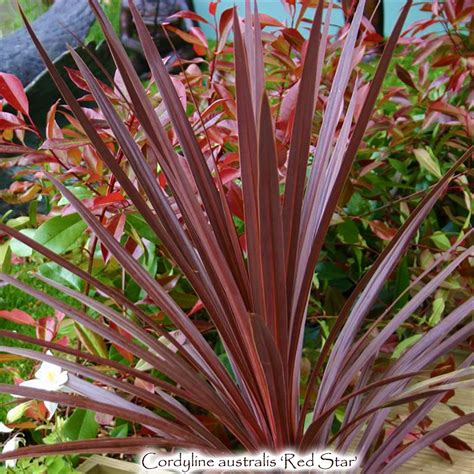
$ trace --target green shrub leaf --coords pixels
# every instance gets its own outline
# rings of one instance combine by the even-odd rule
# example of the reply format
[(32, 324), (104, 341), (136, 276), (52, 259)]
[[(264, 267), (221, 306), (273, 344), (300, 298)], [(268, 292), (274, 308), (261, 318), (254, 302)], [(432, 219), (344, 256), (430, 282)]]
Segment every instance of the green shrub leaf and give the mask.
[(69, 250), (82, 236), (87, 227), (78, 214), (71, 214), (66, 216), (55, 216), (44, 223), (35, 231), (35, 240), (54, 252), (61, 254)]

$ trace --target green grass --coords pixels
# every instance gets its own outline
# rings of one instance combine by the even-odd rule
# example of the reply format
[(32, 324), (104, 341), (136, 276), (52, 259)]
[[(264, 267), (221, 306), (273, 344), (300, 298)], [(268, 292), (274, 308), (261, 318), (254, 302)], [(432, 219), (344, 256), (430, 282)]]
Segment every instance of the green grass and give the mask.
[[(0, 38), (17, 29), (23, 26), (23, 24), (19, 14), (16, 8), (15, 2), (11, 0), (0, 0)], [(24, 10), (25, 14), (30, 21), (34, 20), (48, 9), (48, 2), (44, 0), (20, 0), (20, 4)]]
[[(0, 38), (9, 34), (19, 28), (23, 27), (23, 23), (13, 0), (0, 0)], [(20, 0), (20, 4), (29, 20), (33, 21), (46, 11), (49, 7), (50, 2), (47, 0)], [(117, 32), (119, 28), (121, 0), (101, 0), (101, 4)], [(93, 41), (98, 43), (103, 39), (103, 35), (96, 20), (91, 27), (86, 39), (86, 43)]]
[[(117, 33), (119, 32), (120, 18), (121, 4), (121, 0), (103, 0), (99, 3), (101, 3), (102, 7), (107, 15)], [(104, 40), (104, 36), (100, 27), (97, 21), (94, 21), (87, 35), (85, 40), (86, 44), (92, 42), (97, 44)]]

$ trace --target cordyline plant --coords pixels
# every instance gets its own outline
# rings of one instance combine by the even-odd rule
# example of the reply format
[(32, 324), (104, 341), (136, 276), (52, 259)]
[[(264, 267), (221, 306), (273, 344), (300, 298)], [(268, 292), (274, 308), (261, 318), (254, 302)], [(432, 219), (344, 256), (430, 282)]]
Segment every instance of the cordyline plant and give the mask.
[[(0, 460), (29, 456), (75, 453), (135, 453), (147, 446), (196, 449), (211, 453), (225, 453), (232, 449), (279, 451), (289, 447), (303, 452), (331, 446), (341, 452), (357, 451), (364, 473), (391, 472), (418, 451), (474, 419), (472, 414), (462, 415), (430, 431), (406, 447), (401, 444), (405, 437), (449, 391), (466, 384), (472, 357), (467, 358), (457, 370), (420, 382), (413, 379), (472, 334), (474, 323), (466, 321), (474, 305), (472, 298), (464, 302), (381, 372), (375, 361), (382, 346), (464, 260), (472, 255), (472, 248), (463, 249), (461, 239), (413, 280), (406, 292), (418, 291), (400, 309), (395, 300), (366, 331), (362, 331), (364, 319), (420, 226), (456, 171), (473, 151), (467, 151), (424, 197), (361, 280), (345, 304), (319, 354), (303, 393), (299, 390), (306, 311), (314, 271), (334, 211), (360, 144), (397, 41), (412, 2), (408, 0), (387, 43), (359, 114), (354, 111), (359, 92), (356, 86), (348, 105), (343, 99), (358, 51), (364, 1), (360, 0), (345, 38), (311, 162), (310, 155), (312, 120), (328, 38), (329, 14), (323, 23), (324, 1), (319, 1), (310, 33), (296, 105), (283, 195), (281, 191), (271, 104), (266, 96), (259, 17), (247, 2), (244, 35), (241, 31), (241, 22), (234, 11), (235, 77), (242, 190), (244, 199), (246, 252), (242, 250), (215, 163), (206, 161), (174, 87), (150, 35), (133, 2), (129, 2), (144, 52), (181, 146), (174, 149), (114, 30), (95, 0), (90, 0), (125, 86), (129, 103), (148, 141), (149, 151), (145, 157), (99, 84), (78, 55), (71, 52), (130, 167), (119, 163), (59, 74), (26, 20), (26, 25), (61, 94), (102, 159), (195, 290), (203, 304), (231, 363), (227, 369), (196, 325), (141, 263), (137, 261), (70, 190), (54, 177), (49, 178), (82, 217), (96, 237), (176, 328), (173, 332), (164, 329), (149, 314), (119, 291), (14, 229), (0, 223), (1, 230), (84, 280), (95, 293), (84, 294), (42, 277), (37, 277), (82, 304), (81, 310), (3, 273), (0, 279), (28, 293), (152, 366), (153, 371), (145, 371), (62, 345), (3, 330), (0, 335), (14, 341), (30, 342), (57, 354), (1, 345), (0, 351), (55, 364), (68, 373), (67, 392), (54, 392), (23, 386), (0, 384), (0, 392), (93, 410), (145, 426), (154, 436), (97, 439), (27, 447), (0, 455)], [(385, 438), (384, 421), (394, 406), (420, 399), (424, 401)], [(198, 415), (207, 412), (227, 433), (225, 442)], [(333, 419), (337, 408), (345, 409), (342, 424), (333, 432)], [(158, 167), (166, 176), (167, 186), (162, 188), (156, 174)], [(435, 269), (435, 277), (421, 285)], [(105, 305), (101, 295), (115, 303)]]

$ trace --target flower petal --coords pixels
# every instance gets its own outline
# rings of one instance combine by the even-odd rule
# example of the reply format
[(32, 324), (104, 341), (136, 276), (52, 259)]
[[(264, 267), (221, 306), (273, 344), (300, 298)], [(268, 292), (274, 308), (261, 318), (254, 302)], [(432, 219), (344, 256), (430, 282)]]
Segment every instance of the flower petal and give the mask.
[(2, 422), (0, 422), (0, 432), (3, 433), (9, 433), (13, 431), (13, 429), (8, 427)]
[[(2, 453), (6, 453), (18, 449), (20, 445), (25, 443), (25, 442), (24, 438), (19, 434), (21, 433), (17, 433), (6, 442), (3, 447)], [(5, 467), (9, 468), (15, 468), (17, 459), (11, 459), (6, 461), (5, 462)]]
[(27, 380), (23, 382), (20, 383), (20, 386), (22, 386), (39, 389), (46, 390), (50, 390), (51, 384), (47, 384), (45, 381), (35, 378), (36, 379)]
[(55, 381), (59, 388), (66, 384), (68, 380), (68, 373), (64, 371), (57, 376), (57, 377)]
[(57, 409), (58, 405), (57, 403), (46, 401), (44, 401), (45, 406), (49, 414), (48, 419), (51, 419)]
[(36, 378), (41, 380), (48, 381), (48, 383), (51, 379), (51, 375), (53, 375), (55, 379), (62, 371), (62, 369), (60, 366), (46, 362), (43, 362), (38, 370), (36, 371), (35, 376)]

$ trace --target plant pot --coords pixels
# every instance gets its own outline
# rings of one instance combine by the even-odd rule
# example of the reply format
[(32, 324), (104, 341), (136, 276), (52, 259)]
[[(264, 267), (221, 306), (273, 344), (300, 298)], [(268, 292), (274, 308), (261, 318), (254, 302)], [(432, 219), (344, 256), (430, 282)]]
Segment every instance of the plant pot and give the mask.
[(78, 471), (82, 473), (93, 474), (127, 474), (145, 472), (141, 470), (139, 465), (134, 463), (119, 460), (105, 457), (106, 456), (93, 455), (78, 467)]

